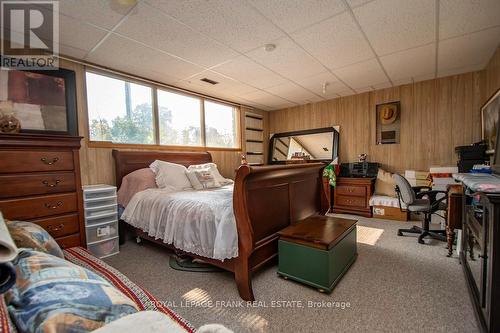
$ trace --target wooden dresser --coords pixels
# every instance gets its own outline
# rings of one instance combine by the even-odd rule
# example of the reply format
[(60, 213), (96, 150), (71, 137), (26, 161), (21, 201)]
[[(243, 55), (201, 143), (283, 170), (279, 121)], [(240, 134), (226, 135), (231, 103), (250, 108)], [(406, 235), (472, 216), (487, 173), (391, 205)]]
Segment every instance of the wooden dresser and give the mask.
[(75, 246), (85, 246), (85, 235), (80, 174), (79, 153), (81, 137), (31, 134), (0, 134), (0, 210), (6, 219), (30, 221), (38, 224), (47, 230), (63, 248)]
[(375, 178), (338, 177), (334, 191), (334, 213), (347, 213), (359, 215), (367, 217), (372, 217), (371, 207), (369, 205), (369, 198), (373, 195), (374, 189)]

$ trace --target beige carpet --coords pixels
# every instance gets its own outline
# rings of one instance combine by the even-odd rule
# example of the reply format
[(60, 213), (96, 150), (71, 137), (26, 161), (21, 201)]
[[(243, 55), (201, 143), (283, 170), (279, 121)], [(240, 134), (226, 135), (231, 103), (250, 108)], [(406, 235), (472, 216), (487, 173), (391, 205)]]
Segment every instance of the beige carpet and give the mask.
[(253, 306), (241, 305), (232, 275), (228, 273), (197, 273), (176, 271), (170, 268), (165, 250), (151, 244), (138, 245), (128, 241), (120, 250), (120, 254), (106, 259), (108, 263), (119, 269), (131, 279), (146, 288), (197, 327), (207, 323), (221, 323), (237, 332), (478, 332), (471, 303), (468, 296), (462, 269), (456, 257), (446, 258), (445, 242), (432, 241), (427, 245), (419, 245), (414, 237), (396, 237), (396, 228), (412, 226), (408, 223), (359, 218), (358, 259), (330, 295), (322, 294), (311, 288), (276, 277), (276, 266), (271, 266), (256, 274), (253, 281), (254, 292), (258, 302)]

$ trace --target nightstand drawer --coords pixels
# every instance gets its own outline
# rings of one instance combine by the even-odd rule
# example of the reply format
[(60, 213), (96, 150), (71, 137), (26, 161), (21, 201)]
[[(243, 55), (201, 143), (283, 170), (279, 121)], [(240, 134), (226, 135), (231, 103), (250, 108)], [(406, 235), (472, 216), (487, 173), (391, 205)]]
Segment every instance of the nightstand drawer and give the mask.
[(347, 196), (337, 195), (335, 199), (336, 199), (336, 205), (340, 206), (353, 207), (365, 207), (366, 205), (366, 198), (364, 197)]
[(338, 185), (336, 189), (338, 195), (353, 196), (365, 197), (366, 195), (366, 187), (356, 186)]
[(40, 172), (47, 171), (60, 171), (67, 170), (69, 171), (74, 169), (73, 154), (71, 151), (26, 151), (21, 150), (17, 151), (0, 151), (0, 173)]
[(69, 192), (74, 192), (76, 188), (75, 183), (75, 174), (72, 172), (63, 172), (59, 173), (46, 173), (7, 175), (0, 176), (0, 198), (8, 198), (25, 196), (47, 194)]

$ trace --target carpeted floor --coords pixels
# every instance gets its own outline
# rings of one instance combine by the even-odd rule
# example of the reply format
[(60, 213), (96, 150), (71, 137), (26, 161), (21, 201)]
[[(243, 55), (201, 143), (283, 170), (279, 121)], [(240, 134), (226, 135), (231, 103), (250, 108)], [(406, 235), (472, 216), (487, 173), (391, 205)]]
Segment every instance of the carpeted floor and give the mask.
[(359, 217), (358, 225), (376, 229), (361, 228), (358, 250), (359, 257), (331, 294), (322, 294), (311, 288), (276, 277), (277, 266), (271, 266), (257, 273), (252, 281), (257, 303), (252, 306), (242, 306), (232, 275), (228, 273), (196, 273), (177, 271), (170, 268), (168, 255), (164, 249), (151, 244), (138, 245), (131, 241), (120, 248), (120, 254), (106, 259), (108, 263), (120, 270), (132, 280), (146, 288), (197, 327), (207, 323), (220, 323), (237, 332), (469, 332), (478, 332), (472, 306), (467, 291), (462, 269), (456, 257), (446, 258), (445, 242), (432, 241), (427, 245), (419, 245), (414, 237), (397, 237), (395, 229), (412, 224), (399, 222), (370, 219)]

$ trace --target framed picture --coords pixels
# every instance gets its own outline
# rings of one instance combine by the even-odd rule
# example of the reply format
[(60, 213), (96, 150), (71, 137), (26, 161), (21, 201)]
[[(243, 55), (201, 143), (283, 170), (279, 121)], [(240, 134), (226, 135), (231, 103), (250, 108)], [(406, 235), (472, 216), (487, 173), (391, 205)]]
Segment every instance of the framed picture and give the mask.
[(500, 89), (496, 91), (496, 93), (481, 107), (482, 127), (482, 139), (486, 142), (487, 148), (487, 153), (491, 155), (495, 153), (496, 148), (497, 137), (499, 129), (500, 105)]
[(376, 105), (376, 144), (396, 144), (400, 143), (400, 130), (401, 124), (400, 105), (400, 101), (395, 101), (397, 102), (393, 102)]
[(75, 73), (69, 70), (61, 69), (53, 71), (49, 70), (41, 71), (29, 71), (9, 70), (2, 68), (0, 72), (0, 113), (6, 115), (12, 115), (19, 120), (21, 127), (21, 132), (28, 133), (39, 133), (69, 135), (78, 135), (75, 87)]

